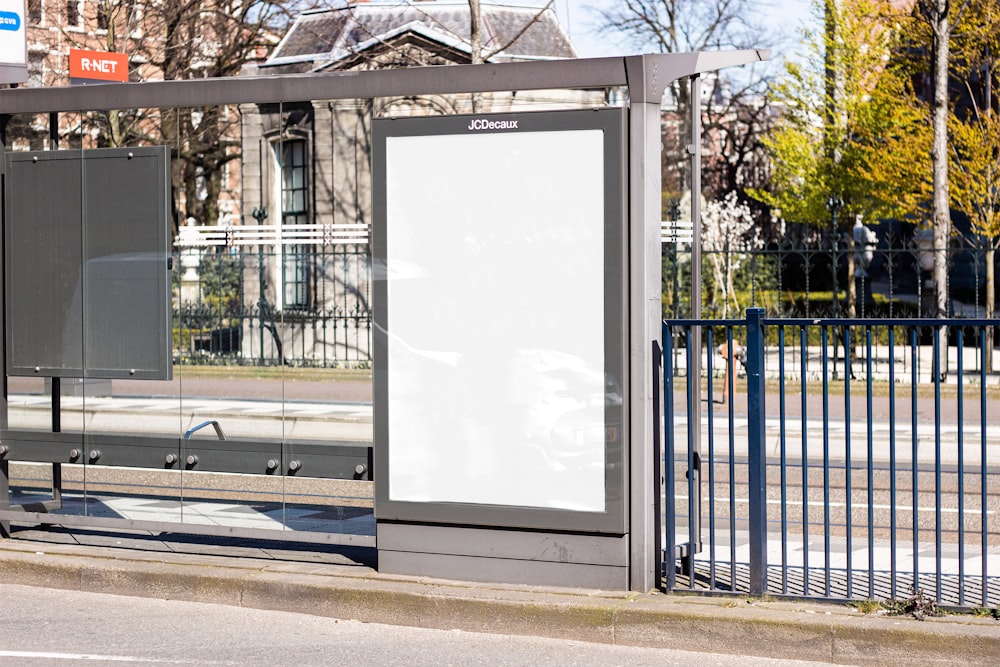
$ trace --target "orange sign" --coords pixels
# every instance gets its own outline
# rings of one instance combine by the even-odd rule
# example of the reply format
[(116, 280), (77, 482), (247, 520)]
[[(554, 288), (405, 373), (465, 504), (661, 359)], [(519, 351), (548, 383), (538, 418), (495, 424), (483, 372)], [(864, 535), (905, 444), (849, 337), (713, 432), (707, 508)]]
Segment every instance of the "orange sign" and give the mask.
[(70, 49), (69, 57), (70, 61), (70, 75), (71, 83), (125, 82), (129, 80), (128, 58), (126, 54), (110, 52), (98, 52), (86, 50)]

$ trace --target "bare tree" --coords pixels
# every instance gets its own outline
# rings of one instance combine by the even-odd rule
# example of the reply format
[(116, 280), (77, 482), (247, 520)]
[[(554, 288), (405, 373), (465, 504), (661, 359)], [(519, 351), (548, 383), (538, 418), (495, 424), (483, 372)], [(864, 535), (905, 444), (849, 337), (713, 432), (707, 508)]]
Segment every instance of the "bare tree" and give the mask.
[[(168, 80), (236, 76), (248, 60), (272, 46), (288, 23), (294, 0), (179, 0), (174, 2), (140, 3), (134, 0), (98, 0), (93, 14), (83, 18), (94, 21), (104, 49), (127, 54), (132, 65), (132, 78)], [(225, 187), (224, 176), (227, 165), (239, 158), (239, 119), (235, 110), (216, 107), (193, 107), (189, 108), (113, 110), (89, 115), (88, 121), (97, 132), (99, 145), (117, 146), (146, 142), (171, 146), (176, 220), (194, 219), (198, 224), (215, 225), (220, 219), (220, 195)], [(85, 41), (87, 32), (63, 30), (75, 46), (94, 48)]]
[[(642, 50), (666, 53), (724, 49), (738, 49), (767, 46), (761, 36), (768, 33), (761, 28), (755, 3), (745, 0), (621, 0), (608, 8), (595, 10), (598, 28), (620, 34), (630, 44)], [(719, 188), (718, 194), (743, 187), (742, 178), (763, 168), (759, 159), (762, 153), (759, 136), (770, 114), (760, 103), (768, 82), (758, 71), (738, 79), (731, 77), (712, 80), (711, 93), (703, 109), (703, 130), (725, 149), (722, 153), (705, 161), (710, 173), (705, 182)], [(681, 82), (674, 82), (669, 93), (676, 102), (676, 120), (666, 123), (664, 178), (664, 189), (675, 196), (684, 189), (687, 178), (687, 161), (683, 149), (689, 133), (686, 129), (690, 115), (690, 90)], [(748, 161), (757, 161), (757, 166), (747, 170)]]
[(712, 139), (713, 150), (703, 162), (703, 185), (715, 195), (720, 197), (731, 192), (737, 192), (741, 201), (754, 209), (760, 208), (760, 202), (746, 196), (745, 188), (765, 188), (769, 179), (769, 158), (762, 138), (773, 124), (774, 112), (768, 98), (769, 81), (764, 78), (736, 81), (714, 78), (703, 105), (703, 132)]

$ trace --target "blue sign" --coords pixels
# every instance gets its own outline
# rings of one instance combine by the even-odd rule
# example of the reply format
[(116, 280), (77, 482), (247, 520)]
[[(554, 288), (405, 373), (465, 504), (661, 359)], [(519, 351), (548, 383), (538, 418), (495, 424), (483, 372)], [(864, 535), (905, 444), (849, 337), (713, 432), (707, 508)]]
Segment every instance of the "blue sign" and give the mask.
[(18, 13), (2, 11), (0, 14), (0, 30), (17, 31), (21, 28), (21, 19)]

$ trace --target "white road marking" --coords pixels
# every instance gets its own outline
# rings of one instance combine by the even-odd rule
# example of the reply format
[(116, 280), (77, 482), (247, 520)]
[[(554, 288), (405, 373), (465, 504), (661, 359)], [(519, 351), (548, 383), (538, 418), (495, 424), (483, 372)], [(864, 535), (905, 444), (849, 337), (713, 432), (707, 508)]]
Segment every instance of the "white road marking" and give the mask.
[[(144, 658), (133, 656), (124, 656), (55, 652), (33, 651), (22, 651), (0, 650), (0, 658), (35, 659), (85, 661), (120, 662), (170, 664), (196, 664), (194, 661), (184, 660), (168, 660), (153, 658)], [(201, 660), (198, 664), (204, 664)]]

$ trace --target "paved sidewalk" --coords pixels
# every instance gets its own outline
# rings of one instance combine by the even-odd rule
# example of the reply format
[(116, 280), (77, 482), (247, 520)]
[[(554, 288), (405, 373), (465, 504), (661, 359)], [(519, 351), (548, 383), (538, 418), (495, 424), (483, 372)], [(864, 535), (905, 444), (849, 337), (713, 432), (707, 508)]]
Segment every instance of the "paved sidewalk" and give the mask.
[(431, 628), (554, 637), (612, 644), (667, 647), (699, 651), (805, 659), (840, 664), (937, 664), (994, 665), (1000, 652), (1000, 621), (957, 615), (920, 621), (905, 617), (865, 616), (847, 606), (779, 601), (751, 601), (744, 598), (717, 598), (464, 583), (378, 574), (373, 549), (341, 548), (335, 552), (299, 545), (226, 540), (187, 542), (182, 536), (23, 529), (14, 531), (14, 539), (0, 541), (0, 582), (137, 596), (209, 602), (245, 607), (294, 611), (333, 618)]

